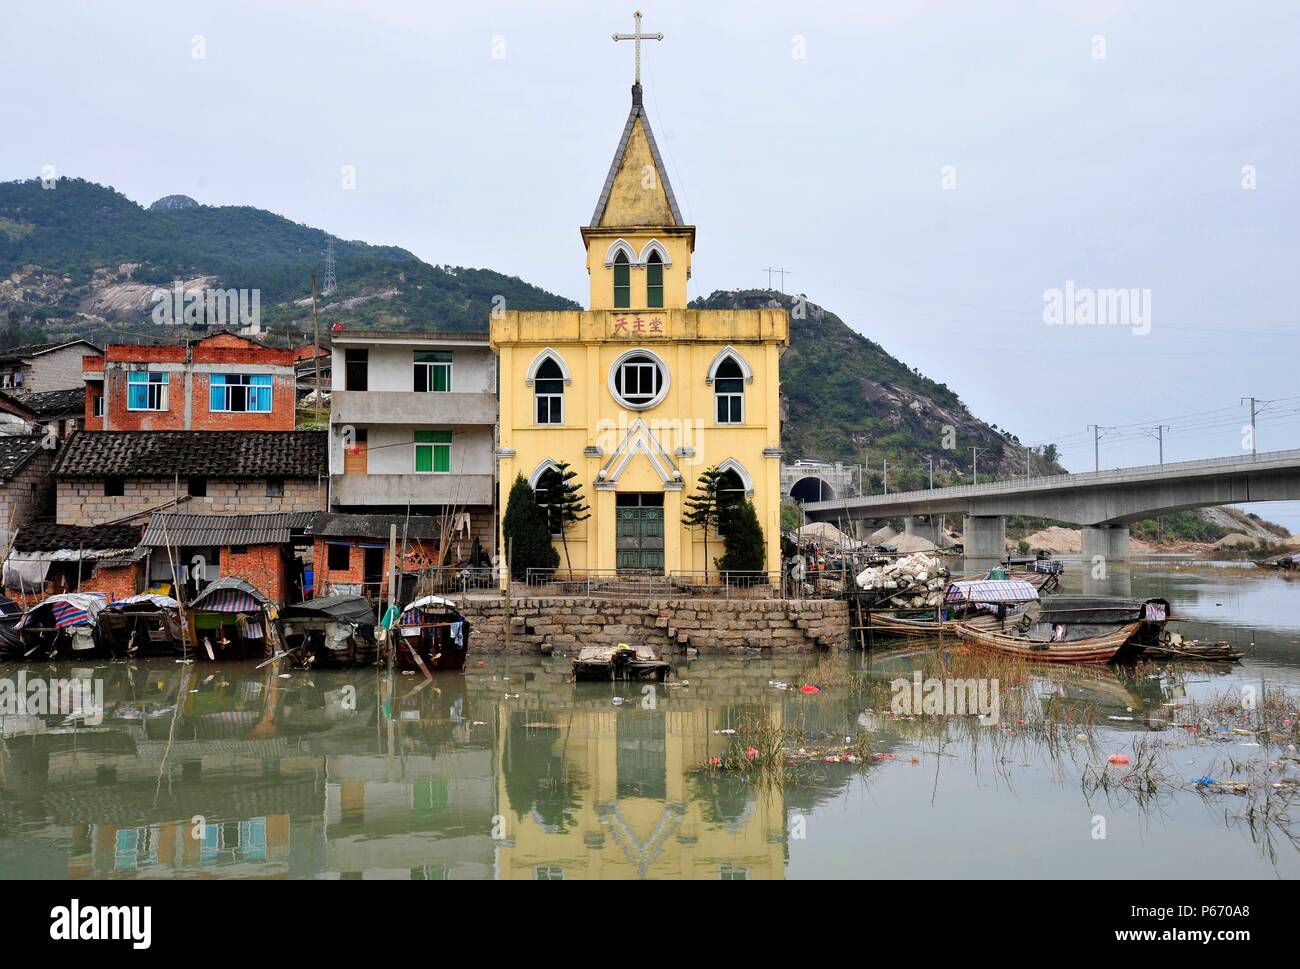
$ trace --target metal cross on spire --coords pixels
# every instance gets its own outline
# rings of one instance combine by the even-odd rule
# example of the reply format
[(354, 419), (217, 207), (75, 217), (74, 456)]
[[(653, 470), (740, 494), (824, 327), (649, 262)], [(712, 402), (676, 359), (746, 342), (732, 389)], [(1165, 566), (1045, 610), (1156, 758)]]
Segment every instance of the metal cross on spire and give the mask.
[(612, 36), (614, 41), (629, 40), (634, 41), (635, 55), (635, 84), (640, 86), (640, 75), (641, 55), (640, 46), (642, 40), (663, 40), (665, 35), (661, 32), (651, 33), (642, 33), (641, 28), (642, 13), (638, 10), (634, 13), (635, 25), (635, 32), (630, 34), (624, 33), (614, 33)]

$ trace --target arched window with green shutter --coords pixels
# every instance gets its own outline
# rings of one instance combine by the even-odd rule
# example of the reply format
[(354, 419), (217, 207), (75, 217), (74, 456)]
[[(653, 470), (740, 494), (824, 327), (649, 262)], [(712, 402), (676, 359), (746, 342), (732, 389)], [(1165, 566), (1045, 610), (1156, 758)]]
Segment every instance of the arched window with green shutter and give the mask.
[(646, 265), (647, 293), (647, 307), (652, 308), (662, 308), (664, 304), (664, 268), (659, 252), (651, 252)]
[(614, 308), (630, 308), (630, 265), (626, 253), (620, 251), (615, 258), (613, 265), (614, 285)]

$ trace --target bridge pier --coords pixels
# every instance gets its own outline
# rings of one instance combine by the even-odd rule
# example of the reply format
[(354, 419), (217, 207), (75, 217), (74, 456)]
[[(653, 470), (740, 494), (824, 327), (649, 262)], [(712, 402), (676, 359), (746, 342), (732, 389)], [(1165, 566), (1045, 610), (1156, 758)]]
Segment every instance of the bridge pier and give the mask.
[(904, 529), (906, 534), (927, 540), (937, 546), (940, 545), (938, 524), (932, 516), (915, 516), (909, 515), (904, 517)]
[(1082, 527), (1082, 555), (1085, 567), (1097, 556), (1102, 556), (1107, 563), (1128, 562), (1130, 553), (1130, 531), (1128, 526), (1123, 524), (1087, 526)]
[(964, 519), (963, 531), (964, 557), (968, 559), (994, 559), (1001, 561), (1006, 555), (1006, 539), (1005, 518), (1001, 516), (979, 516), (967, 514)]

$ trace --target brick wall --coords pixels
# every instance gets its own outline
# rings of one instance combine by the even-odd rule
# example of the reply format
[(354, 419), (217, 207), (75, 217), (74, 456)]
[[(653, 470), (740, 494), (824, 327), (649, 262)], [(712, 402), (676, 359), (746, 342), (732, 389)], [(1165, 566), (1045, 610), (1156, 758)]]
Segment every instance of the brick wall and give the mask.
[(57, 450), (41, 448), (28, 462), (18, 474), (0, 486), (0, 547), (7, 547), (12, 532), (22, 525), (48, 513), (54, 497), (54, 491), (50, 473)]
[(144, 513), (170, 502), (178, 493), (182, 499), (177, 509), (192, 514), (249, 514), (265, 512), (325, 511), (327, 492), (325, 480), (284, 479), (284, 496), (268, 497), (266, 479), (230, 480), (208, 479), (207, 497), (187, 497), (187, 480), (182, 476), (177, 487), (175, 479), (129, 479), (125, 481), (122, 496), (105, 496), (103, 479), (62, 479), (58, 481), (56, 493), (56, 517), (59, 524), (91, 525), (101, 524)]
[[(144, 589), (144, 563), (140, 562), (132, 565), (113, 568), (95, 567), (92, 575), (72, 591), (81, 592), (105, 592), (111, 601), (131, 597)], [(55, 583), (47, 581), (40, 591), (5, 588), (4, 593), (27, 609), (52, 595), (66, 591), (55, 587)]]
[(282, 604), (289, 600), (290, 573), (280, 547), (276, 545), (242, 546), (245, 551), (237, 552), (230, 545), (220, 549), (220, 570), (222, 578), (233, 577), (243, 579), (272, 599)]
[(143, 590), (143, 563), (138, 563), (133, 565), (110, 568), (96, 567), (92, 576), (80, 585), (79, 592), (102, 592), (108, 594), (110, 602), (136, 595)]
[[(660, 653), (688, 646), (715, 653), (741, 648), (766, 648), (786, 650), (843, 649), (849, 645), (849, 614), (846, 600), (702, 599), (638, 599), (526, 598), (512, 601), (511, 653), (534, 653), (550, 648), (573, 652), (586, 645), (613, 646), (621, 642), (652, 647)], [(490, 652), (505, 651), (505, 604), (502, 598), (468, 598), (460, 600), (459, 608), (472, 625), (471, 650)]]
[[(364, 542), (368, 544), (379, 544), (380, 540), (372, 539), (336, 539), (316, 538), (312, 555), (315, 595), (323, 595), (331, 585), (362, 585), (364, 576), (365, 548), (354, 545), (349, 546), (349, 563), (347, 569), (332, 570), (328, 568), (328, 545), (348, 545), (354, 542)], [(437, 559), (437, 544), (431, 541), (411, 540), (404, 561), (405, 569), (414, 570), (431, 567)], [(390, 564), (389, 550), (386, 546), (383, 550), (383, 589), (387, 589), (387, 575)]]

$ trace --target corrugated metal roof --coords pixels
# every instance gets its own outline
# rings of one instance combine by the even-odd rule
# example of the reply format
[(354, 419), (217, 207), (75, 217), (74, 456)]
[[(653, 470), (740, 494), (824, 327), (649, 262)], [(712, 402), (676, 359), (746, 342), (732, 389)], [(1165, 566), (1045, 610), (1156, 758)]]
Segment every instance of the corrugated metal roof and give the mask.
[(214, 546), (284, 544), (292, 541), (294, 532), (304, 533), (318, 513), (306, 512), (284, 512), (237, 515), (204, 515), (180, 513), (154, 513), (140, 545), (149, 547)]

